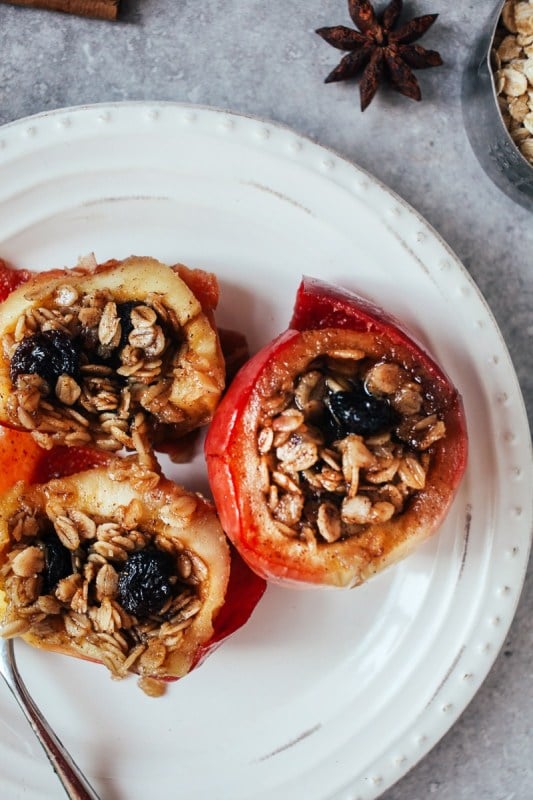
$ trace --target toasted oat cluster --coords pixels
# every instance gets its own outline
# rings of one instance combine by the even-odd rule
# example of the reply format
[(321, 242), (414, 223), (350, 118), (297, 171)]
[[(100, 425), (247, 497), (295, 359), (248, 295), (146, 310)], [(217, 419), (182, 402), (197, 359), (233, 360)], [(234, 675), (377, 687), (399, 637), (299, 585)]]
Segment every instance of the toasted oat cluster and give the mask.
[(384, 523), (402, 513), (411, 497), (424, 488), (433, 444), (445, 436), (446, 428), (420, 380), (394, 362), (373, 362), (361, 351), (316, 359), (296, 380), (292, 391), (275, 397), (260, 426), (258, 444), (262, 468), (262, 484), (270, 512), (280, 531), (288, 537), (298, 537), (314, 548), (318, 543), (333, 542), (356, 535), (375, 523)]
[(503, 8), (493, 44), (492, 57), (496, 90), (500, 107), (504, 121), (515, 143), (524, 157), (533, 165), (533, 2), (525, 0), (507, 0)]
[[(2, 522), (6, 524), (11, 546), (0, 572), (6, 607), (0, 634), (8, 637), (24, 635), (31, 643), (98, 660), (105, 664), (115, 678), (124, 678), (128, 672), (137, 672), (144, 680), (146, 693), (158, 693), (157, 678), (168, 675), (173, 653), (183, 648), (184, 638), (203, 606), (202, 585), (209, 575), (205, 562), (182, 537), (163, 524), (151, 523), (147, 517), (143, 499), (150, 484), (157, 484), (158, 478), (135, 464), (124, 464), (98, 476), (99, 486), (122, 495), (124, 481), (137, 486), (136, 493), (127, 495), (125, 504), (94, 503), (94, 510), (90, 513), (76, 494), (81, 480), (82, 493), (92, 492), (93, 479), (87, 472), (83, 478), (56, 480), (45, 486), (29, 487), (11, 509), (2, 509)], [(183, 527), (192, 524), (204, 502), (194, 495), (183, 492), (173, 498), (170, 511)]]
[(13, 293), (3, 305), (2, 355), (0, 397), (0, 421), (30, 430), (40, 445), (48, 449), (60, 443), (72, 446), (91, 445), (105, 451), (136, 450), (147, 462), (152, 446), (150, 432), (154, 424), (172, 426), (173, 432), (180, 436), (209, 421), (224, 385), (224, 368), (217, 335), (193, 294), (172, 269), (154, 260), (132, 258), (95, 274), (78, 275), (70, 270), (46, 283), (44, 275)]

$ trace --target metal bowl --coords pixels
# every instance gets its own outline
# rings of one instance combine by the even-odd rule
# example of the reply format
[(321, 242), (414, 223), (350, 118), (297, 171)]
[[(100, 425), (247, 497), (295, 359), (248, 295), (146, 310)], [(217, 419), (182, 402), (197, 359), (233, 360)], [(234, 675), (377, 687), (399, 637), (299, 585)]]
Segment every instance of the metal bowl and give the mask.
[(514, 142), (505, 125), (498, 104), (491, 62), (491, 51), (498, 23), (504, 3), (500, 0), (488, 19), (475, 47), (474, 53), (464, 72), (462, 86), (462, 103), (463, 117), (468, 138), (476, 156), (484, 170), (497, 186), (516, 202), (533, 212), (533, 167), (522, 154)]

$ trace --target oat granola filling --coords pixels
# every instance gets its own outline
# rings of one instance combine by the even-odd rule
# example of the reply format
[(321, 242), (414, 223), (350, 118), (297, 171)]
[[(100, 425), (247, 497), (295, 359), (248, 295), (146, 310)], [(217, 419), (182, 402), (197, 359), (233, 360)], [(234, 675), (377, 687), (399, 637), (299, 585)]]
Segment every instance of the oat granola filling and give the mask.
[[(34, 289), (30, 283), (18, 290), (7, 302), (9, 309), (4, 316), (13, 320), (3, 331), (2, 344), (6, 385), (1, 392), (2, 413), (9, 423), (30, 431), (41, 446), (48, 449), (57, 444), (76, 446), (93, 445), (106, 451), (135, 450), (143, 457), (151, 451), (150, 430), (153, 423), (170, 425), (180, 435), (208, 422), (223, 386), (223, 365), (219, 352), (217, 336), (193, 294), (170, 268), (152, 260), (132, 259), (118, 263), (118, 273), (111, 270), (80, 277), (72, 273), (53, 280), (49, 289), (37, 277)], [(141, 291), (136, 294), (129, 286), (150, 286), (151, 275), (156, 277), (159, 291)]]
[(445, 436), (446, 429), (429, 392), (425, 392), (422, 380), (395, 362), (371, 360), (362, 350), (316, 358), (297, 376), (291, 391), (274, 398), (259, 427), (258, 446), (261, 462), (263, 489), (271, 516), (280, 532), (287, 537), (298, 538), (313, 548), (362, 534), (370, 525), (386, 522), (402, 514), (413, 497), (424, 488), (432, 456), (432, 445)]
[[(48, 448), (64, 433), (66, 444), (79, 445), (94, 442), (99, 448), (114, 451), (124, 448), (146, 450), (146, 433), (145, 414), (168, 400), (171, 381), (168, 376), (179, 356), (179, 327), (171, 312), (154, 296), (139, 304), (115, 303), (110, 291), (100, 290), (80, 297), (71, 285), (57, 289), (48, 307), (33, 308), (21, 317), (12, 335), (4, 337), (3, 344), (11, 363), (11, 377), (15, 390), (8, 403), (9, 411), (27, 429), (31, 430), (41, 445)], [(132, 408), (138, 409), (132, 420)]]
[(152, 694), (163, 677), (180, 677), (193, 667), (199, 647), (209, 641), (213, 633), (213, 619), (224, 601), (229, 572), (229, 550), (212, 507), (200, 498), (120, 458), (109, 466), (31, 487), (16, 487), (2, 498), (0, 513), (0, 584), (1, 636), (23, 636), (30, 644), (102, 662), (117, 680), (135, 672), (146, 682), (145, 691)]
[(30, 632), (43, 640), (66, 633), (72, 647), (84, 654), (86, 641), (98, 649), (102, 661), (117, 679), (123, 677), (130, 671), (153, 677), (164, 676), (167, 658), (181, 643), (185, 632), (202, 606), (198, 588), (207, 570), (200, 559), (177, 541), (154, 535), (136, 524), (136, 500), (127, 507), (120, 509), (120, 520), (110, 520), (71, 509), (49, 507), (45, 514), (29, 508), (16, 514), (9, 522), (10, 533), (17, 542), (2, 570), (7, 606), (2, 635), (13, 636)]

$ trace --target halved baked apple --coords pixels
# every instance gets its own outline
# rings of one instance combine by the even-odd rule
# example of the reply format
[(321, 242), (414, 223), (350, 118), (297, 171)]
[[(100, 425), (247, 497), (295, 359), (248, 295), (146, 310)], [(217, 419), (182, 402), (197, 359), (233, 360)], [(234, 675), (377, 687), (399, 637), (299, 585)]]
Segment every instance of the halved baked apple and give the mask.
[(13, 291), (0, 306), (0, 423), (31, 432), (38, 443), (48, 449), (56, 445), (93, 446), (112, 452), (124, 447), (142, 454), (151, 451), (150, 427), (166, 425), (173, 436), (180, 436), (210, 421), (224, 387), (225, 371), (219, 340), (205, 296), (198, 297), (188, 286), (198, 284), (203, 295), (214, 286), (200, 284), (195, 271), (182, 267), (171, 268), (154, 259), (133, 256), (123, 261), (112, 261), (93, 269), (59, 270), (38, 274)]
[[(193, 494), (141, 466), (136, 458), (124, 459), (112, 457), (107, 465), (32, 486), (20, 482), (0, 499), (0, 611), (2, 636), (21, 636), (34, 646), (104, 663), (116, 679), (133, 672), (141, 675), (143, 688), (150, 694), (160, 694), (162, 678), (180, 678), (199, 662), (216, 633), (214, 622), (225, 601), (231, 569), (230, 549), (212, 505), (197, 494)], [(265, 588), (262, 584), (248, 610), (246, 619)], [(245, 622), (240, 618), (232, 630)]]

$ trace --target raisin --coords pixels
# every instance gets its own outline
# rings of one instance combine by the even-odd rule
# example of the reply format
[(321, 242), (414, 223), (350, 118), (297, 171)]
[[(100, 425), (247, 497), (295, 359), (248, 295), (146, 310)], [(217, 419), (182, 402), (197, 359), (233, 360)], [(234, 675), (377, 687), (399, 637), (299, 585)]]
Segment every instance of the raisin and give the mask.
[(16, 349), (11, 360), (10, 369), (10, 375), (12, 383), (16, 382), (17, 377), (22, 374), (37, 374), (42, 378), (53, 388), (61, 374), (66, 374), (76, 379), (79, 375), (79, 351), (74, 341), (66, 334), (58, 330), (41, 332), (24, 338)]
[(331, 394), (325, 401), (325, 405), (329, 413), (329, 419), (325, 420), (327, 430), (336, 438), (342, 438), (351, 433), (365, 436), (369, 436), (388, 431), (392, 429), (398, 421), (399, 417), (386, 398), (378, 397), (370, 394), (361, 386), (349, 391), (341, 391)]
[(165, 553), (152, 549), (146, 549), (131, 554), (127, 559), (119, 575), (118, 586), (118, 601), (127, 612), (139, 618), (144, 618), (161, 610), (167, 600), (171, 597), (173, 590), (171, 578), (175, 573), (171, 557)]
[(50, 594), (54, 589), (60, 580), (72, 574), (72, 560), (70, 551), (62, 545), (55, 535), (51, 534), (43, 539), (44, 558), (45, 564), (43, 574), (43, 583), (42, 594)]

